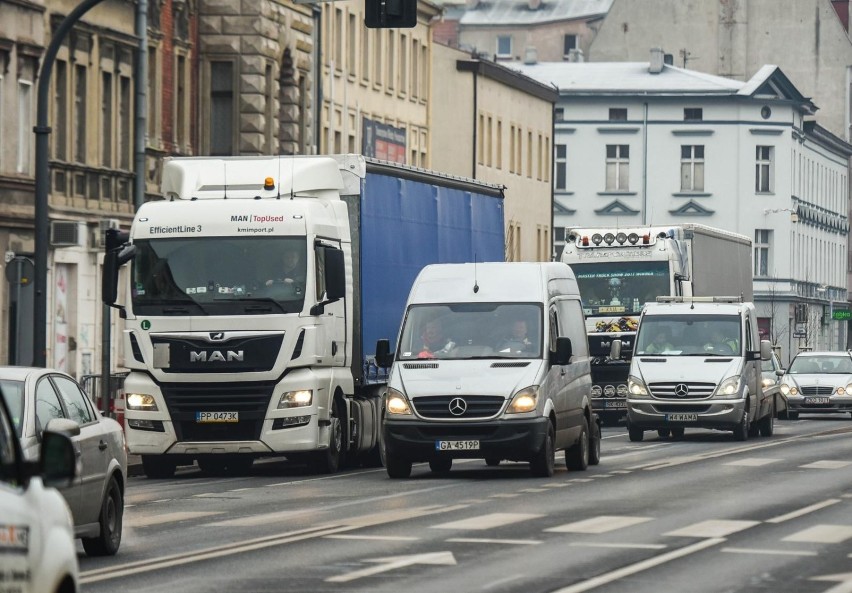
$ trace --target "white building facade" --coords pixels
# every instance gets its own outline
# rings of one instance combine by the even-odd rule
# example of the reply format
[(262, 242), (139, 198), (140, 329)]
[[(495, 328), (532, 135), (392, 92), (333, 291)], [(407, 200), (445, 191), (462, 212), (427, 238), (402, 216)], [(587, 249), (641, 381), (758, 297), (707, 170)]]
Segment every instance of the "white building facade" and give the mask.
[(651, 63), (545, 63), (516, 65), (523, 73), (559, 88), (554, 138), (554, 234), (559, 252), (560, 230), (568, 226), (660, 225), (696, 222), (746, 235), (753, 239), (754, 298), (759, 312), (761, 333), (779, 347), (784, 362), (801, 349), (844, 349), (847, 322), (831, 319), (847, 309), (846, 258), (849, 224), (848, 169), (852, 146), (809, 120), (817, 109), (776, 66), (765, 66), (746, 83), (665, 65), (661, 52), (653, 52)]

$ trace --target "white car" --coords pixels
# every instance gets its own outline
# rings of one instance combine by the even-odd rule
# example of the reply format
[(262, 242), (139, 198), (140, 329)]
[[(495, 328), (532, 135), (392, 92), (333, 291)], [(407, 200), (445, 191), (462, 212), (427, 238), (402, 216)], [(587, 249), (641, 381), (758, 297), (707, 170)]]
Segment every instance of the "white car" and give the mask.
[(821, 413), (852, 412), (852, 355), (848, 352), (802, 352), (796, 355), (782, 379), (780, 390), (787, 400), (787, 418), (796, 419), (800, 413)]
[(73, 446), (67, 436), (49, 431), (42, 433), (40, 464), (25, 461), (8, 410), (0, 396), (0, 590), (27, 593), (75, 593), (78, 589), (78, 565), (71, 513), (61, 494), (51, 486), (60, 486), (68, 483), (74, 478), (76, 465)]
[(72, 512), (76, 537), (81, 538), (86, 553), (91, 556), (115, 555), (121, 542), (127, 462), (123, 429), (117, 422), (100, 414), (82, 388), (67, 374), (52, 369), (8, 366), (0, 368), (0, 389), (12, 415), (12, 421), (19, 438), (25, 459), (37, 461), (43, 432), (47, 429), (68, 434), (81, 463), (79, 475), (69, 486), (61, 490)]

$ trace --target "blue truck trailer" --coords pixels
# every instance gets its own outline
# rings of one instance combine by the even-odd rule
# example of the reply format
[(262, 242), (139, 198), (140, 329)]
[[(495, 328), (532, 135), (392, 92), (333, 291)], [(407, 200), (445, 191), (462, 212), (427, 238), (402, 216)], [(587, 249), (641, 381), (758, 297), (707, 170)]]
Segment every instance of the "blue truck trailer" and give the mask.
[[(125, 421), (129, 452), (140, 454), (148, 477), (170, 477), (178, 464), (196, 463), (211, 474), (245, 470), (260, 455), (282, 455), (306, 463), (312, 471), (335, 472), (346, 460), (378, 460), (381, 395), (385, 377), (375, 362), (375, 342), (397, 335), (408, 292), (419, 271), (427, 264), (504, 260), (503, 195), (501, 187), (353, 155), (285, 157), (172, 158), (164, 163), (162, 189), (165, 200), (146, 203), (139, 209), (125, 244), (106, 253), (104, 272), (104, 302), (122, 309), (125, 320), (123, 354), (129, 373), (125, 380)], [(127, 274), (118, 274), (123, 262), (131, 261)]]

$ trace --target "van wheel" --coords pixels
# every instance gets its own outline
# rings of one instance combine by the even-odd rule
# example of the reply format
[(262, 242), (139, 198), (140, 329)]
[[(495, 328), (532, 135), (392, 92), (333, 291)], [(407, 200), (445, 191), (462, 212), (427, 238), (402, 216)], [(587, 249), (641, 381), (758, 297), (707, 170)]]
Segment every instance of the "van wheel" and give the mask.
[(486, 458), (485, 461), (487, 466), (492, 467), (497, 467), (501, 463), (501, 459), (497, 458)]
[(550, 477), (554, 474), (555, 468), (555, 432), (552, 423), (548, 421), (548, 425), (546, 435), (543, 443), (540, 449), (535, 455), (530, 462), (530, 469), (533, 476), (538, 477)]
[(412, 465), (411, 461), (400, 457), (386, 450), (385, 453), (385, 466), (389, 477), (393, 479), (404, 479), (409, 477), (411, 473)]
[(734, 439), (738, 441), (744, 441), (748, 440), (750, 433), (750, 426), (748, 410), (747, 407), (743, 413), (740, 423), (734, 428), (733, 433)]
[(142, 455), (141, 457), (144, 475), (150, 479), (166, 479), (174, 476), (176, 469), (176, 463), (164, 455)]
[(769, 413), (760, 420), (758, 424), (759, 426), (759, 432), (761, 436), (766, 437), (771, 437), (774, 433), (774, 421), (775, 415), (774, 403)]
[(82, 538), (82, 543), (87, 556), (111, 556), (116, 554), (121, 543), (124, 505), (121, 491), (115, 478), (111, 477), (102, 502), (99, 518), (100, 533), (97, 537), (89, 538)]
[(644, 435), (644, 430), (640, 428), (632, 426), (633, 425), (628, 425), (629, 440), (633, 442), (639, 442), (643, 441)]
[(429, 461), (429, 465), (432, 472), (439, 473), (447, 473), (452, 469), (453, 459), (450, 457), (439, 457), (433, 459)]
[(588, 468), (590, 457), (590, 442), (588, 421), (584, 417), (579, 440), (577, 443), (565, 451), (565, 459), (567, 468), (570, 470), (584, 471)]
[(592, 423), (592, 434), (590, 439), (589, 460), (589, 465), (597, 465), (600, 463), (601, 455), (601, 432), (599, 423), (597, 421)]

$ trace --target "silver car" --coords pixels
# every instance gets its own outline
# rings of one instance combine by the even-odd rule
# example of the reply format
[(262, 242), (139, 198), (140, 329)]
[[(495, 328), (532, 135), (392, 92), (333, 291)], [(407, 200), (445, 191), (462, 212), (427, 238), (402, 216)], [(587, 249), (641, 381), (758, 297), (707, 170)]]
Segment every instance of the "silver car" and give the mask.
[(798, 418), (799, 413), (821, 413), (852, 412), (852, 355), (847, 352), (801, 352), (794, 358), (782, 379), (780, 391), (786, 397), (788, 410), (787, 416), (792, 419)]
[(80, 386), (67, 374), (50, 369), (19, 367), (0, 367), (0, 391), (10, 410), (15, 429), (19, 436), (24, 456), (28, 461), (38, 460), (41, 438), (45, 429), (69, 435), (81, 465), (80, 473), (69, 486), (61, 491), (73, 515), (75, 537), (81, 538), (86, 554), (96, 556), (113, 555), (118, 551), (121, 540), (127, 467), (127, 458), (122, 427), (115, 421), (100, 414)]

